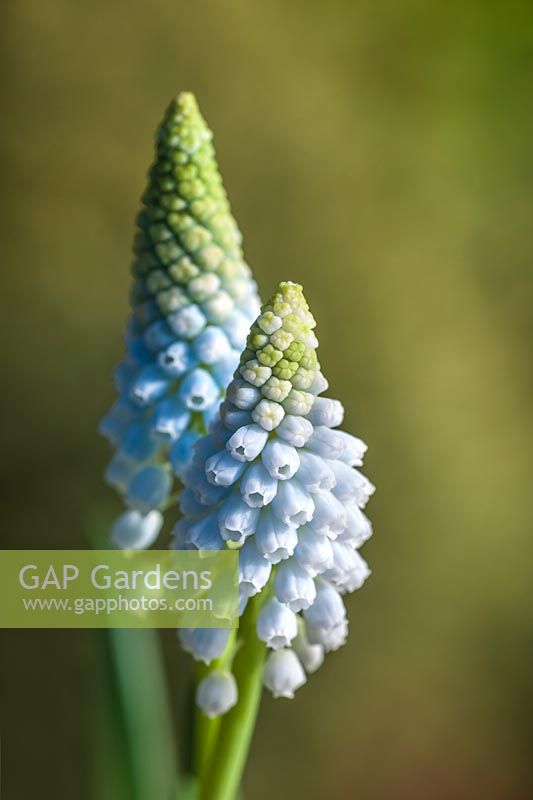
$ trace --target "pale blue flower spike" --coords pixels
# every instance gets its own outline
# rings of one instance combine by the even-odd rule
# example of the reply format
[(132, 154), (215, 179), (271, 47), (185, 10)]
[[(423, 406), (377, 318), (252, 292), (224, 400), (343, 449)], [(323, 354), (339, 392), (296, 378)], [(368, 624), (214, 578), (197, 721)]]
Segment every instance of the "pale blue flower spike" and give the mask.
[[(190, 466), (194, 443), (218, 417), (219, 406), (238, 363), (251, 324), (259, 312), (257, 289), (242, 255), (241, 235), (232, 216), (216, 164), (211, 133), (201, 115), (193, 96), (185, 92), (172, 101), (157, 132), (155, 157), (137, 221), (132, 270), (131, 314), (126, 327), (124, 356), (113, 377), (120, 398), (100, 424), (100, 431), (117, 450), (106, 472), (106, 480), (122, 494), (128, 506), (143, 514), (162, 507), (173, 493), (173, 480), (169, 471), (163, 472), (169, 463), (178, 479)], [(215, 502), (220, 498), (205, 493), (206, 502)], [(138, 540), (153, 543), (154, 538), (140, 536)]]
[[(240, 614), (244, 613), (249, 598), (266, 593), (256, 624), (257, 637), (273, 652), (266, 659), (263, 684), (277, 697), (290, 697), (323, 662), (325, 653), (339, 648), (347, 641), (348, 621), (342, 595), (360, 588), (371, 571), (357, 550), (372, 534), (372, 526), (362, 510), (375, 488), (355, 467), (360, 467), (367, 447), (360, 439), (337, 429), (343, 419), (343, 405), (335, 399), (317, 396), (329, 388), (316, 358), (317, 339), (313, 331), (315, 324), (298, 284), (283, 283), (251, 328), (244, 351), (210, 434), (196, 443), (194, 465), (184, 476), (186, 489), (181, 498), (181, 511), (191, 519), (179, 533), (187, 546), (206, 540), (224, 547), (240, 548), (239, 584)], [(224, 329), (231, 344), (231, 326)]]

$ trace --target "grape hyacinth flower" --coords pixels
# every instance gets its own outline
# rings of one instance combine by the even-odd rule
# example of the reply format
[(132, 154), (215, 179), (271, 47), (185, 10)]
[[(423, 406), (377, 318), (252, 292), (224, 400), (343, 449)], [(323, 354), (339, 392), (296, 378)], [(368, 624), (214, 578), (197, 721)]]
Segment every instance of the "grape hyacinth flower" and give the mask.
[[(240, 714), (239, 707), (248, 701), (250, 673), (258, 674), (275, 697), (290, 697), (322, 663), (327, 652), (336, 650), (347, 641), (348, 623), (343, 595), (362, 587), (370, 571), (358, 550), (371, 535), (372, 527), (363, 510), (375, 488), (359, 470), (367, 446), (358, 438), (338, 429), (343, 420), (343, 406), (338, 400), (322, 395), (329, 387), (317, 361), (315, 323), (299, 285), (284, 281), (253, 324), (218, 419), (207, 436), (197, 442), (192, 466), (184, 473), (181, 506), (184, 517), (175, 530), (176, 547), (240, 548), (240, 590), (243, 610), (234, 666), (238, 690), (246, 692), (228, 716)], [(197, 659), (206, 661), (206, 640), (220, 640), (218, 631), (203, 632), (205, 637), (196, 644), (194, 634), (186, 633), (186, 649)], [(232, 655), (219, 646), (213, 646), (213, 659), (224, 657), (226, 671), (230, 671)], [(209, 710), (218, 707), (210, 694)], [(204, 703), (199, 689), (198, 704)]]
[(125, 353), (114, 374), (119, 397), (99, 427), (116, 450), (106, 472), (106, 480), (123, 495), (128, 509), (113, 529), (113, 541), (119, 548), (146, 548), (154, 541), (163, 522), (159, 510), (164, 509), (172, 495), (175, 474), (179, 478), (188, 467), (193, 444), (206, 433), (209, 422), (214, 418), (242, 351), (249, 328), (259, 309), (256, 287), (241, 251), (241, 235), (232, 216), (216, 163), (211, 134), (191, 93), (183, 93), (171, 102), (156, 136), (156, 152), (137, 222), (132, 271), (131, 314), (125, 336)]

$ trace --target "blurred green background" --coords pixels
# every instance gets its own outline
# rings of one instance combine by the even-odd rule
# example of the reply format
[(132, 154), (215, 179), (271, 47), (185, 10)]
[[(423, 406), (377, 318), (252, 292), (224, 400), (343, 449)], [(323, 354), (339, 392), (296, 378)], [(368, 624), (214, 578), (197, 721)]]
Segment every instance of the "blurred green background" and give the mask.
[[(95, 430), (113, 397), (111, 371), (119, 356), (126, 313), (133, 220), (152, 153), (153, 134), (169, 98), (182, 88), (193, 90), (214, 133), (220, 166), (263, 297), (283, 278), (302, 282), (318, 323), (321, 361), (335, 394), (347, 405), (347, 427), (369, 442), (367, 472), (379, 489), (369, 508), (376, 536), (363, 548), (374, 572), (367, 586), (349, 599), (350, 640), (290, 702), (265, 699), (245, 781), (247, 798), (293, 797), (344, 799), (522, 800), (532, 793), (533, 661), (531, 495), (533, 116), (533, 11), (529, 2), (322, 1), (199, 0), (192, 2), (13, 0), (1, 6), (3, 69), (1, 142), (3, 155), (2, 450), (4, 547), (82, 547), (86, 517), (96, 508), (119, 505), (101, 478), (109, 451)], [(91, 797), (93, 711), (99, 680), (96, 636), (83, 631), (16, 631), (4, 636), (4, 774), (6, 799)], [(188, 667), (169, 632), (163, 636), (177, 728)]]

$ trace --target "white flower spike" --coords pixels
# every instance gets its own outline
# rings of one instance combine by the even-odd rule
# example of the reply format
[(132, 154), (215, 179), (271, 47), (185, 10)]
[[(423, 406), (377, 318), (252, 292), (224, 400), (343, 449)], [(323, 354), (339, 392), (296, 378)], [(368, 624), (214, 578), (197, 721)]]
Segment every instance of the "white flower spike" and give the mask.
[[(213, 518), (217, 520), (220, 546), (241, 547), (239, 577), (242, 612), (259, 602), (255, 632), (271, 651), (264, 668), (264, 684), (277, 697), (292, 697), (309, 675), (321, 666), (325, 653), (338, 649), (347, 640), (348, 622), (342, 595), (360, 588), (371, 572), (357, 550), (372, 534), (370, 522), (362, 511), (375, 488), (358, 470), (367, 447), (361, 440), (339, 429), (345, 412), (339, 400), (318, 396), (329, 387), (316, 358), (315, 323), (298, 284), (282, 283), (251, 328), (239, 366), (228, 388), (220, 417), (210, 435), (197, 443), (193, 469), (187, 471), (181, 505), (183, 513), (190, 516), (190, 527), (183, 526), (184, 546), (212, 538)], [(193, 651), (194, 637), (186, 637), (186, 646)], [(211, 494), (207, 487), (222, 495)]]

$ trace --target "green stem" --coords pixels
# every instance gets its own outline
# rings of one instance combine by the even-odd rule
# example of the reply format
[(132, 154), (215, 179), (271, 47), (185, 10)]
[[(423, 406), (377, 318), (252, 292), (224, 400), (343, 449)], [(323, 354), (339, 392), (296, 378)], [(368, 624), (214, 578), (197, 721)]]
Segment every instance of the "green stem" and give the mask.
[(221, 717), (210, 719), (197, 708), (195, 716), (195, 738), (194, 761), (194, 772), (197, 777), (201, 781), (207, 771), (212, 755), (215, 750), (216, 743), (220, 727)]
[(201, 786), (199, 800), (235, 800), (241, 781), (255, 725), (261, 697), (263, 668), (267, 648), (256, 636), (256, 621), (264, 600), (263, 592), (251, 599), (242, 618), (239, 631), (241, 644), (234, 661), (233, 672), (238, 686), (239, 698), (237, 705), (223, 717), (221, 721), (216, 751)]

